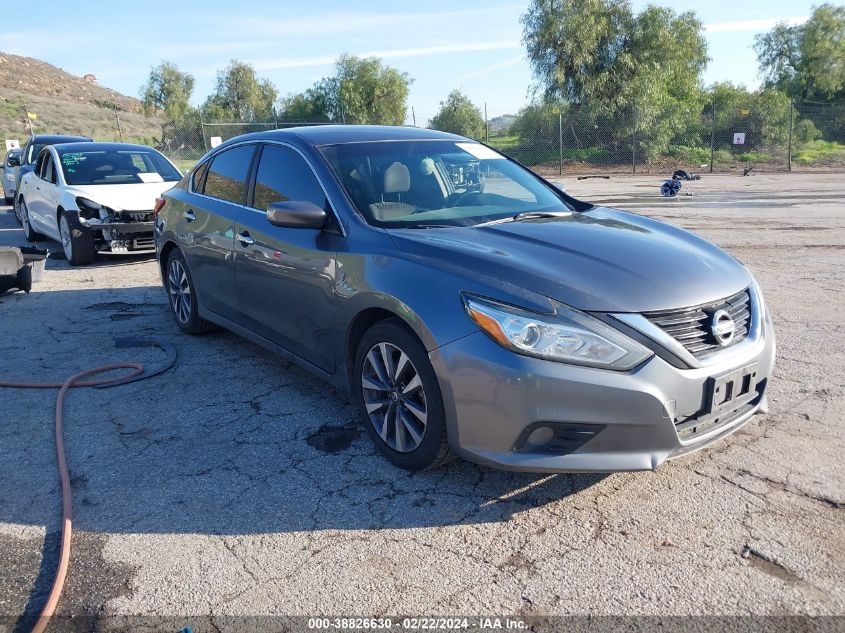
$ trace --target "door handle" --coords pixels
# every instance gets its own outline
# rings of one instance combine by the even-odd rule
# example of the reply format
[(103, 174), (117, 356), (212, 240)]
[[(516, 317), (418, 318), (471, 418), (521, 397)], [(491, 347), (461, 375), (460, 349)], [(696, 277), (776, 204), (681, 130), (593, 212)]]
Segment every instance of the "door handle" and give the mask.
[(250, 246), (254, 244), (255, 240), (250, 236), (248, 232), (238, 233), (237, 238), (243, 246)]
[(189, 210), (185, 212), (184, 217), (185, 218), (187, 222), (191, 222), (195, 220), (196, 220), (196, 216), (192, 210)]

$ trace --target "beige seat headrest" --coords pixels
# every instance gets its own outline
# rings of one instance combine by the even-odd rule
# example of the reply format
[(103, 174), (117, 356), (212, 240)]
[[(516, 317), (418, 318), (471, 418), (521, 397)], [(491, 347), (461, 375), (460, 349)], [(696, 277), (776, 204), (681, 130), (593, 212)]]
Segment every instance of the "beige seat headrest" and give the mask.
[(403, 193), (409, 191), (410, 187), (410, 173), (407, 166), (397, 161), (392, 163), (384, 172), (384, 193)]

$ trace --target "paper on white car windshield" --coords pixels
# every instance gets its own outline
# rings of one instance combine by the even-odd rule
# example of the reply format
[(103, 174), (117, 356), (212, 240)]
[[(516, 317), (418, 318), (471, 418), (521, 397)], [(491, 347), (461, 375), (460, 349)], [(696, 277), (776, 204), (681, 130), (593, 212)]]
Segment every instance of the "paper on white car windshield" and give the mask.
[(159, 183), (164, 182), (163, 178), (159, 173), (155, 172), (142, 172), (137, 174), (138, 178), (144, 183)]
[(456, 143), (457, 146), (479, 160), (498, 159), (504, 160), (504, 157), (493, 150), (479, 143)]

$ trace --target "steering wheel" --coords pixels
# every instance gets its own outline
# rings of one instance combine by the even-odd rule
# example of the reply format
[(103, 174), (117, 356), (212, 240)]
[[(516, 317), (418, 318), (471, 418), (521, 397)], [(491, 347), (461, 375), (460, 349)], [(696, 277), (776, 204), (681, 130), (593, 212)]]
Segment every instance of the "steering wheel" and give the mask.
[(474, 196), (476, 197), (482, 195), (482, 192), (478, 191), (467, 191), (456, 195), (458, 196), (452, 201), (452, 206), (456, 207), (465, 206), (478, 206), (478, 204), (473, 204), (471, 201), (470, 204), (464, 204), (468, 201)]

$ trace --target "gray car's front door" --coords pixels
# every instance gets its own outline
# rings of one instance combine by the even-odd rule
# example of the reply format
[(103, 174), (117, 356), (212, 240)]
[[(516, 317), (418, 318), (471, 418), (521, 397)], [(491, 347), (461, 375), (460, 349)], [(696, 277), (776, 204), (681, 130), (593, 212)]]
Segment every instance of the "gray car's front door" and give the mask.
[(212, 159), (203, 181), (194, 183), (195, 193), (187, 197), (181, 209), (178, 232), (197, 292), (204, 308), (228, 319), (238, 321), (239, 310), (235, 284), (234, 253), (235, 222), (240, 213), (244, 210), (251, 164), (256, 144), (247, 144), (222, 151)]
[(238, 218), (235, 240), (235, 266), (239, 300), (244, 325), (258, 334), (285, 348), (327, 372), (334, 372), (334, 348), (332, 338), (336, 252), (341, 237), (334, 232), (309, 229), (283, 228), (269, 224), (265, 210), (270, 203), (287, 200), (306, 200), (328, 210), (326, 197), (310, 167), (296, 151), (286, 146), (269, 144), (263, 146), (255, 175), (254, 193), (249, 205), (251, 209), (243, 211)]

